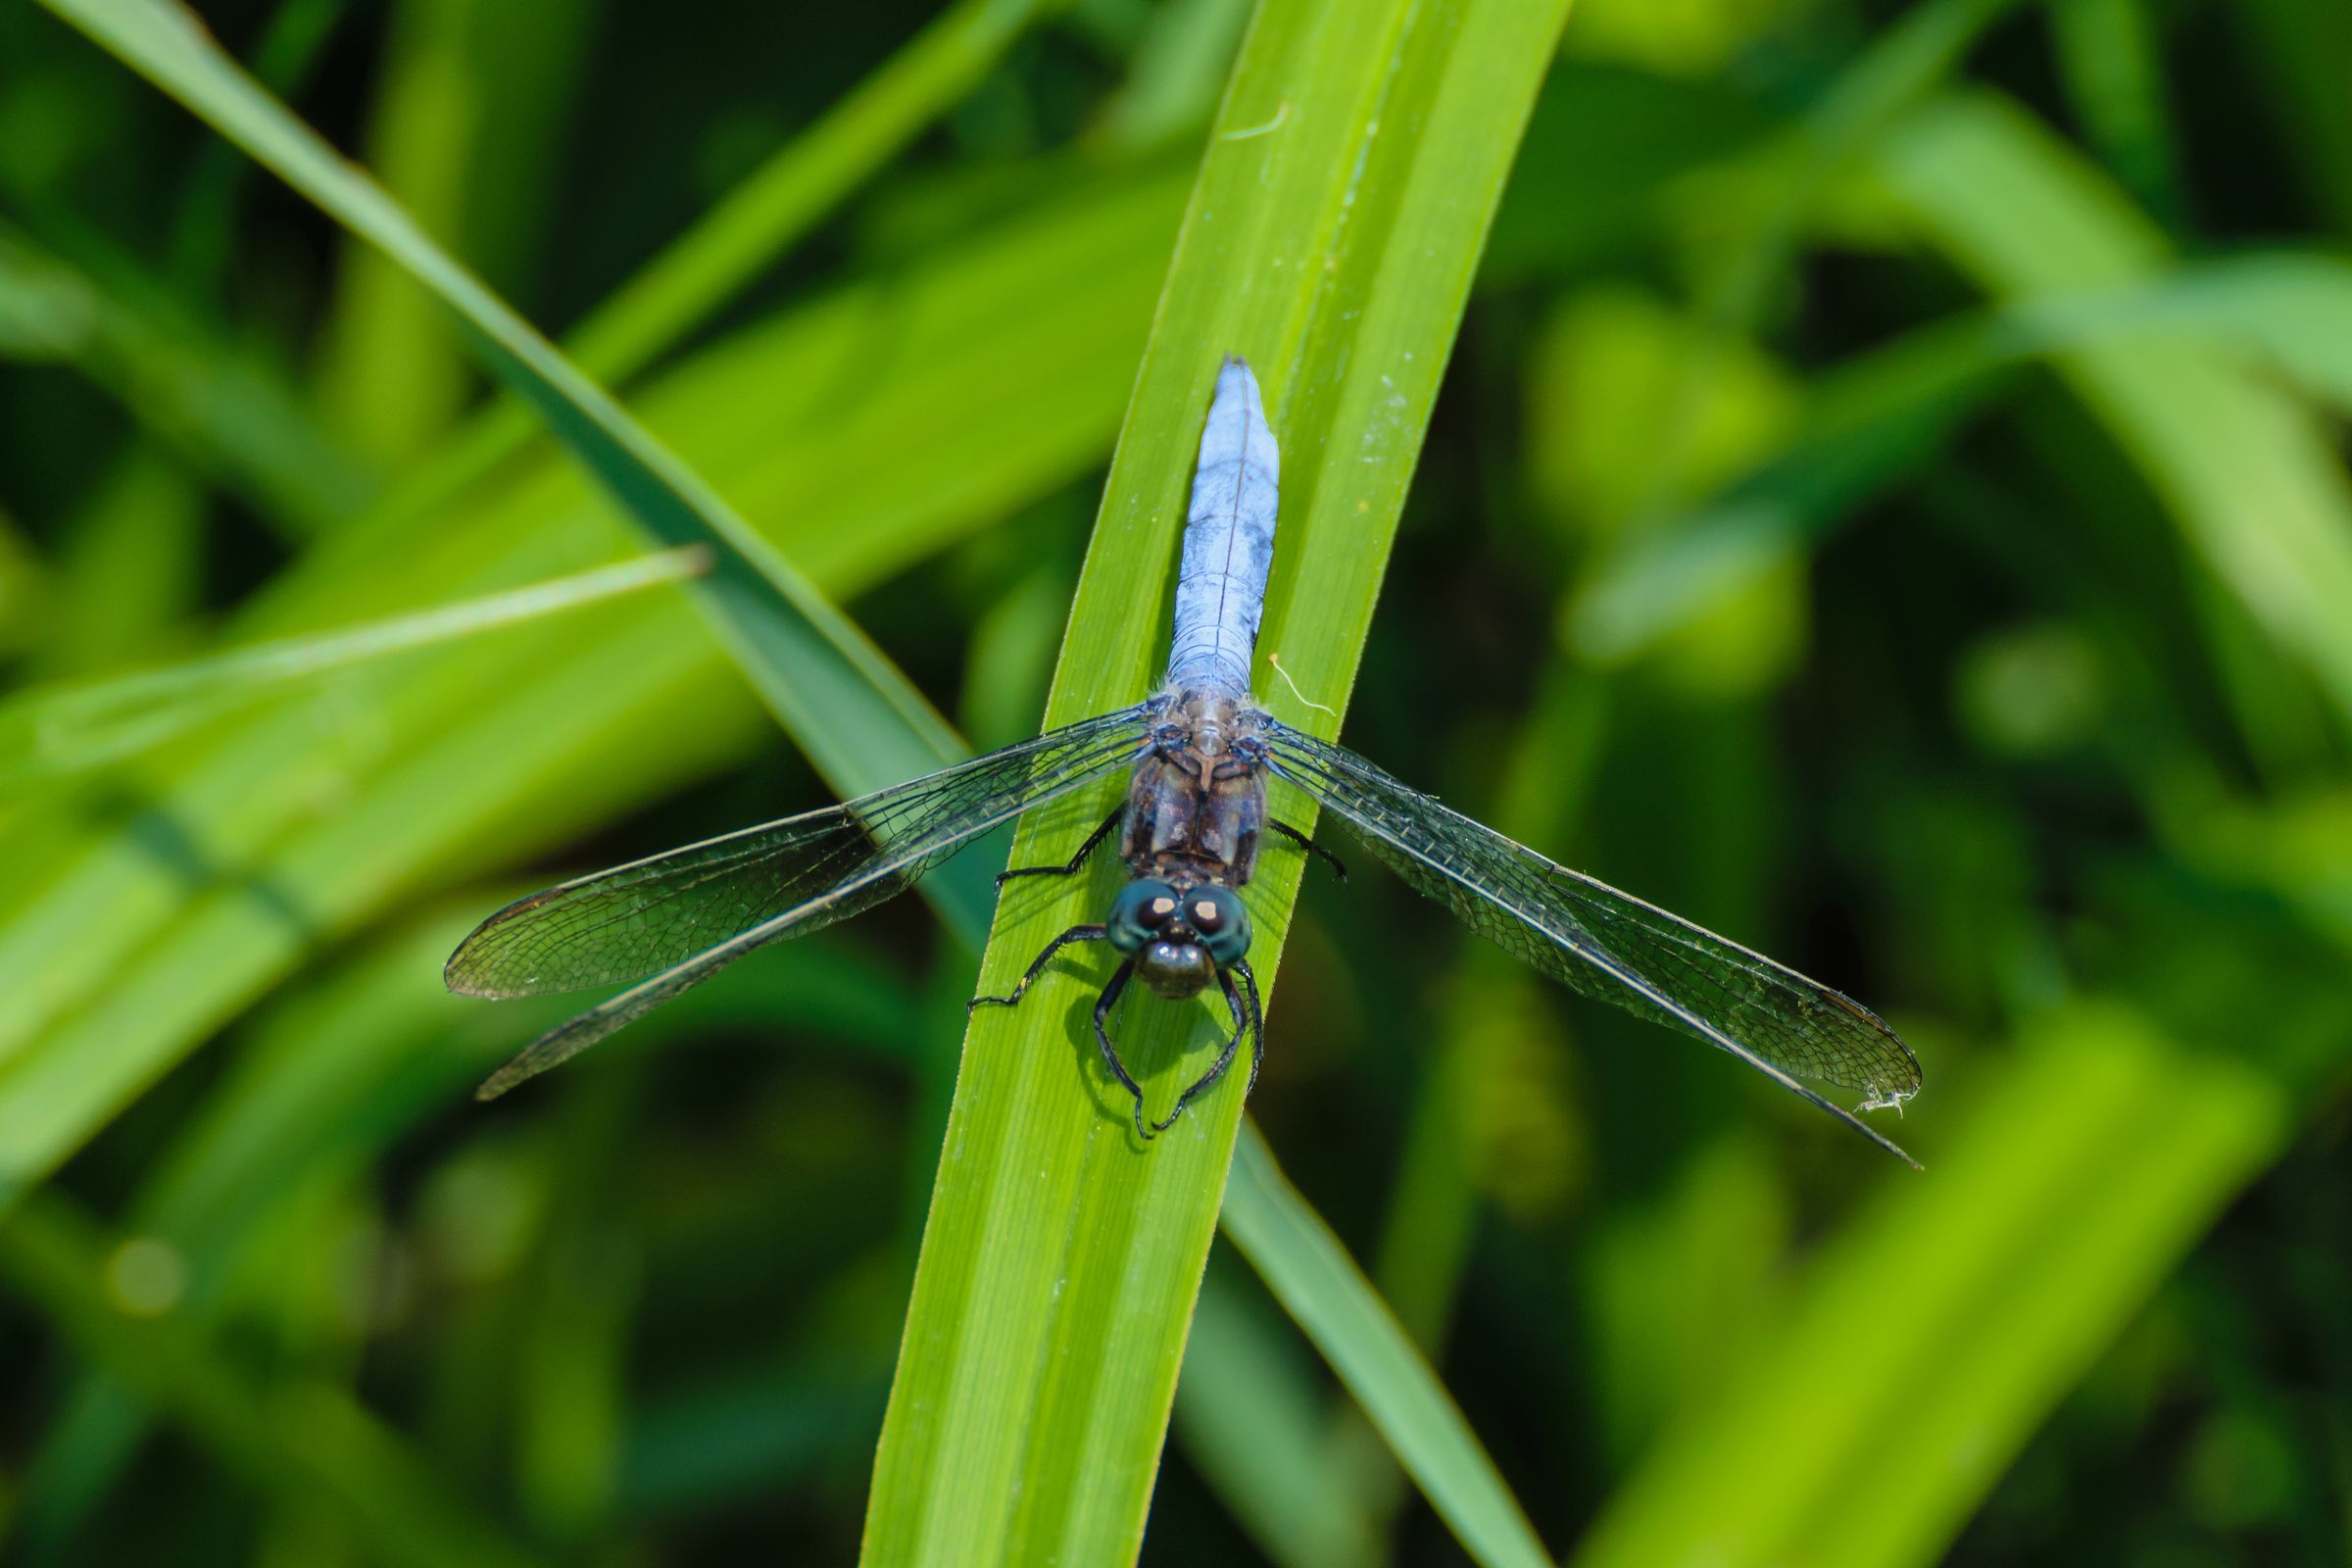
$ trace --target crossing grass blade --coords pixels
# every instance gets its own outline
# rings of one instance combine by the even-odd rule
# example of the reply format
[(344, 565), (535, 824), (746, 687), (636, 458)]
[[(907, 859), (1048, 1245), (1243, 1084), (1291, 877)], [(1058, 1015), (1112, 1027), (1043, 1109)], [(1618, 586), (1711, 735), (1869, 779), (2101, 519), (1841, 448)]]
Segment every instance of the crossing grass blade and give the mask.
[[(1235, 1277), (1238, 1271), (1212, 1260), (1197, 1303), (1174, 1405), (1174, 1431), (1192, 1464), (1210, 1480), (1226, 1505), (1279, 1568), (1353, 1568), (1380, 1555), (1380, 1498), (1393, 1489), (1378, 1487), (1350, 1451), (1332, 1442), (1324, 1402), (1298, 1336)], [(1231, 1235), (1238, 1216), (1231, 1191), (1221, 1223)]]
[(1226, 1232), (1259, 1271), (1296, 1320), (1343, 1375), (1374, 1426), (1474, 1560), (1491, 1568), (1542, 1568), (1550, 1561), (1515, 1499), (1397, 1321), (1387, 1311), (1337, 1239), (1291, 1187), (1261, 1137), (1250, 1127), (1242, 1134), (1226, 1199)]
[[(842, 201), (972, 88), (1036, 23), (1067, 0), (964, 0), (938, 18), (802, 134), (789, 140), (630, 279), (600, 303), (564, 340), (564, 351), (586, 373), (612, 387), (625, 384), (734, 299)], [(539, 426), (521, 401), (509, 399), (473, 417), (402, 499), (407, 512), (421, 512), (486, 474), (523, 446)]]
[(567, 342), (580, 365), (604, 379), (623, 380), (724, 305), (771, 258), (789, 245), (972, 87), (1040, 18), (1065, 6), (1069, 0), (963, 0), (948, 9), (802, 135), (770, 158), (689, 232), (599, 307)]
[[(1114, 461), (1046, 718), (1057, 724), (1136, 700), (1157, 676), (1184, 491), (1219, 358), (1239, 352), (1256, 367), (1286, 455), (1284, 515), (1261, 650), (1279, 654), (1299, 686), (1336, 707), (1349, 690), (1393, 531), (1495, 198), (1564, 14), (1564, 5), (1273, 0), (1253, 20), (1199, 177)], [(1054, 973), (1017, 1009), (983, 1009), (968, 1032), (867, 1511), (866, 1563), (1129, 1562), (1138, 1550), (1191, 1312), (1242, 1107), (1236, 1084), (1208, 1097), (1149, 1150), (1140, 1147), (1095, 1067), (1083, 1018), (1099, 980)], [(1006, 982), (1059, 929), (1098, 916), (1116, 867), (1102, 867), (1078, 890), (1020, 890), (1001, 903), (981, 989)], [(1122, 1016), (1123, 1045), (1156, 1109), (1212, 1030), (1205, 1010), (1135, 1006)], [(1064, 858), (1109, 792), (1025, 821), (1012, 854), (1017, 864)], [(1276, 861), (1251, 886), (1260, 975), (1275, 968), (1298, 869)], [(1337, 723), (1276, 696), (1278, 711), (1323, 733)]]
[(0, 704), (0, 791), (30, 779), (53, 778), (112, 764), (288, 685), (367, 662), (491, 632), (687, 578), (706, 568), (707, 553), (690, 547), (404, 616), (229, 651), (159, 669), (22, 693)]
[(734, 512), (709, 484), (649, 434), (612, 398), (446, 253), (368, 176), (341, 158), (219, 49), (192, 15), (166, 0), (46, 0), (52, 10), (107, 47), (425, 284), (472, 331), (476, 349), (659, 544), (710, 549), (713, 565), (695, 591), (712, 626), (780, 721), (838, 792), (850, 796), (931, 769), (953, 755), (954, 737), (920, 696), (856, 627)]
[[(610, 607), (604, 635), (589, 642), (523, 627), (463, 659), (421, 653), (336, 724), (302, 705), (270, 704), (126, 765), (122, 789), (146, 806), (147, 834), (80, 811), (31, 811), (0, 824), (0, 966), (18, 985), (0, 1027), (0, 1205), (54, 1166), (323, 937), (349, 930), (404, 894), (507, 864), (744, 754), (760, 733), (738, 683), (688, 610), (649, 599)], [(855, 287), (738, 332), (648, 389), (646, 416), (835, 593), (858, 592), (1075, 476), (1108, 441), (1183, 195), (1177, 186), (1148, 178), (1114, 193), (1055, 205), (878, 289)], [(240, 637), (276, 639), (609, 562), (624, 543), (577, 474), (543, 463), (430, 518), (372, 517), (287, 575), (237, 619)], [(856, 398), (812, 408), (774, 398), (775, 387), (840, 387), (845, 366), (870, 370)], [(322, 788), (338, 803), (324, 817), (314, 808)]]

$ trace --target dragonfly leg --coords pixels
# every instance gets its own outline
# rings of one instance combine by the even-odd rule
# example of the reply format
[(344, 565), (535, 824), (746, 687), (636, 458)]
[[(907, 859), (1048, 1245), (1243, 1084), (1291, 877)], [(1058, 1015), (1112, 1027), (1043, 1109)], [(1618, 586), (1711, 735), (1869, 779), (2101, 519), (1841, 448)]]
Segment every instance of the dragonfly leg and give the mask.
[[(1173, 1125), (1192, 1102), (1223, 1076), (1230, 1066), (1245, 1036), (1250, 1033), (1257, 1020), (1256, 993), (1253, 979), (1249, 977), (1246, 963), (1235, 966), (1243, 972), (1250, 998), (1247, 1007), (1235, 986), (1232, 970), (1219, 970), (1219, 983), (1232, 1013), (1235, 1031), (1218, 1057), (1200, 1077), (1181, 1094), (1167, 1117), (1153, 1124), (1153, 1133), (1163, 1132)], [(1257, 1042), (1253, 1045), (1250, 1084), (1254, 1085), (1258, 1059), (1262, 1053), (1262, 1033), (1260, 1029)]]
[(1121, 963), (1104, 987), (1094, 1010), (1094, 1026), (1102, 1058), (1108, 1069), (1129, 1093), (1134, 1102), (1133, 1117), (1139, 1136), (1148, 1142), (1155, 1135), (1143, 1120), (1143, 1092), (1120, 1058), (1107, 1033), (1107, 1019), (1133, 972), (1135, 962), (1129, 958)]
[(1244, 1092), (1246, 1101), (1254, 1088), (1262, 1061), (1264, 1045), (1261, 997), (1253, 972), (1246, 960), (1239, 960), (1231, 967), (1239, 974), (1248, 1000), (1250, 1023), (1253, 1034), (1250, 1076)]
[(1074, 943), (1104, 939), (1106, 927), (1100, 924), (1083, 924), (1072, 927), (1055, 937), (1037, 956), (1010, 992), (1001, 996), (976, 996), (967, 1003), (967, 1017), (981, 1004), (1014, 1005), (1019, 1002), (1026, 991), (1043, 973), (1060, 949)]
[(1315, 843), (1305, 834), (1279, 819), (1267, 818), (1266, 825), (1279, 835), (1288, 839), (1303, 852), (1320, 858), (1331, 867), (1338, 881), (1344, 884), (1348, 880), (1345, 864), (1331, 851)]
[(1077, 874), (1119, 823), (1125, 809), (1123, 802), (1084, 841), (1066, 864), (1031, 866), (1007, 869), (997, 876), (996, 884), (1000, 890), (1009, 879), (1031, 876), (1069, 876)]

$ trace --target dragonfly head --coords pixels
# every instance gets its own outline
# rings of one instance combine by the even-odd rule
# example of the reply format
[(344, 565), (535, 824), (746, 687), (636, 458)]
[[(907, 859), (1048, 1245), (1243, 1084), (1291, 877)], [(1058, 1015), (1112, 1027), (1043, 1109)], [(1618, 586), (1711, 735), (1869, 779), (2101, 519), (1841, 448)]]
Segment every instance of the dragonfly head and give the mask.
[(1184, 887), (1157, 878), (1138, 878), (1119, 893), (1105, 924), (1111, 946), (1134, 959), (1139, 976), (1157, 994), (1174, 1001), (1197, 996), (1211, 983), (1219, 969), (1242, 959), (1250, 944), (1250, 924), (1247, 907), (1235, 893), (1214, 883)]

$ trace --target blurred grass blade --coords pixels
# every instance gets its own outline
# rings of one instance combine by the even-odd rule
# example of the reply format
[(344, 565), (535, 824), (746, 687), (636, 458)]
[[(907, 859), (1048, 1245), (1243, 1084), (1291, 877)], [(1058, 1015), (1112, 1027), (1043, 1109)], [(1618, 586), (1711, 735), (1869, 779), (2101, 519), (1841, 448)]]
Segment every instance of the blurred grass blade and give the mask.
[[(532, 137), (503, 148), (486, 114), (489, 31), (478, 24), (492, 8), (444, 0), (391, 0), (377, 41), (381, 60), (368, 84), (351, 157), (416, 226), (459, 254), (485, 279), (500, 275), (473, 217), (470, 186), (479, 170), (531, 159)], [(389, 472), (412, 466), (478, 390), (461, 325), (400, 263), (360, 237), (337, 235), (333, 275), (311, 358), (310, 391), (320, 420), (346, 445)], [(503, 0), (506, 7), (552, 22), (542, 54), (560, 60), (579, 29), (544, 16), (547, 0)], [(523, 105), (533, 101), (527, 80), (517, 80), (513, 97)], [(498, 159), (479, 156), (487, 146), (502, 146)]]
[(1641, 532), (1603, 561), (1578, 594), (1563, 623), (1574, 648), (1592, 659), (1615, 662), (1639, 655), (1780, 564), (1829, 527), (1852, 518), (1863, 502), (1938, 454), (1950, 433), (2005, 389), (2008, 373), (2029, 363), (2100, 348), (2128, 353), (2186, 348), (2256, 357), (2339, 415), (2352, 414), (2352, 268), (2330, 257), (2280, 252), (2168, 270), (2143, 284), (2031, 295), (2000, 311), (1936, 322), (1826, 372), (1814, 384), (1805, 420), (1781, 453), (1702, 508)]
[[(1695, 252), (1704, 267), (1698, 310), (1704, 330), (1686, 353), (1665, 430), (1634, 459), (1648, 474), (1636, 493), (1642, 512), (1662, 508), (1689, 490), (1697, 422), (1728, 351), (1754, 331), (1802, 236), (1826, 200), (1895, 124), (1947, 77), (1987, 30), (2016, 7), (2020, 0), (1923, 0), (1886, 26), (1788, 129), (1722, 168), (1699, 172), (1678, 194), (1691, 227), (1714, 238)], [(1786, 551), (1765, 536), (1783, 523), (1768, 501), (1763, 509), (1740, 509), (1700, 530), (1699, 554), (1712, 557), (1729, 538), (1729, 556), (1705, 562), (1696, 577), (1708, 599), (1773, 565)], [(1633, 627), (1602, 624), (1608, 618), (1662, 617), (1642, 601), (1682, 572), (1682, 563), (1667, 562), (1665, 571), (1582, 619), (1576, 634), (1616, 656), (1646, 634)], [(1684, 529), (1643, 529), (1644, 540), (1673, 544)]]
[(2175, 175), (2178, 162), (2167, 113), (2165, 88), (2151, 7), (2143, 0), (2064, 0), (2048, 9), (2053, 41), (2068, 95), (2090, 137), (2125, 189), (2167, 227), (2178, 227), (2183, 209)]
[[(238, 209), (255, 165), (230, 143), (213, 139), (202, 148), (185, 177), (171, 244), (171, 272), (197, 298), (215, 298), (231, 264)], [(250, 70), (267, 90), (281, 98), (295, 98), (316, 74), (348, 12), (347, 0), (278, 0), (249, 52)]]
[[(1703, 313), (1718, 330), (1739, 334), (1751, 327), (1820, 201), (1900, 116), (1909, 112), (1950, 74), (1987, 29), (2017, 6), (2021, 0), (1924, 0), (1893, 21), (1788, 131), (1740, 161), (1737, 176), (1748, 184), (1733, 214), (1732, 240), (1707, 247), (1704, 258), (1710, 270)], [(1711, 203), (1721, 198), (1719, 172), (1696, 180), (1690, 198)], [(1704, 359), (1693, 362), (1693, 376), (1705, 370)]]
[(1794, 1313), (1725, 1388), (1674, 1429), (1619, 1492), (1575, 1559), (1584, 1568), (1642, 1568), (1673, 1561), (1748, 1568), (1801, 1561), (1813, 1568), (1886, 1568), (1934, 1562), (2028, 1435), (2240, 1183), (2268, 1162), (2292, 1126), (2280, 1087), (2222, 1051), (2190, 1051), (2121, 1009), (2082, 1008), (2051, 1021), (1947, 1144), (1923, 1181), (1898, 1184), (1814, 1266)]
[[(449, 994), (439, 981), (440, 965), (457, 942), (501, 896), (491, 891), (377, 937), (357, 956), (282, 996), (240, 1034), (235, 1058), (193, 1114), (156, 1153), (127, 1208), (126, 1228), (175, 1250), (186, 1264), (180, 1315), (212, 1324), (277, 1289), (261, 1244), (283, 1235), (289, 1209), (372, 1166), (394, 1143), (458, 1102), (484, 1072), (571, 1010), (568, 998), (534, 999), (512, 1008), (483, 1008)], [(923, 1020), (888, 965), (834, 939), (781, 948), (766, 964), (738, 966), (625, 1036), (624, 1055), (716, 1024), (797, 1038), (813, 1035), (862, 1048), (886, 1062), (901, 1059)], [(61, 1403), (24, 1485), (26, 1531), (37, 1539), (70, 1539), (128, 1461), (149, 1420), (147, 1404), (100, 1361)], [(864, 1443), (879, 1420), (879, 1376)]]
[(2301, 0), (2244, 0), (2225, 13), (2255, 55), (2269, 110), (2284, 128), (2279, 150), (2295, 162), (2297, 172), (2337, 240), (2352, 239), (2352, 95), (2343, 91), (2341, 63), (2352, 56), (2352, 11)]
[(424, 1459), (343, 1390), (318, 1381), (256, 1386), (173, 1315), (181, 1267), (170, 1248), (134, 1238), (113, 1248), (93, 1224), (60, 1198), (44, 1193), (31, 1196), (0, 1224), (0, 1274), (82, 1350), (168, 1410), (257, 1492), (296, 1510), (325, 1505), (382, 1561), (423, 1568), (516, 1568), (535, 1560), (471, 1512)]
[(620, 407), (428, 238), (378, 187), (266, 93), (215, 45), (191, 14), (166, 0), (43, 0), (46, 5), (124, 60), (357, 233), (376, 244), (429, 287), (473, 329), (486, 359), (661, 544), (710, 546), (715, 564), (696, 590), (715, 632), (776, 715), (834, 788), (845, 797), (932, 769), (954, 753), (953, 735), (902, 674), (694, 473), (632, 420)]
[[(1495, 198), (1565, 13), (1563, 3), (1271, 0), (1252, 22), (1193, 196), (1108, 481), (1048, 709), (1050, 725), (1104, 710), (1149, 691), (1165, 656), (1168, 590), (1190, 470), (1219, 356), (1239, 352), (1256, 366), (1285, 454), (1284, 520), (1263, 639), (1301, 686), (1336, 706), (1350, 688), (1394, 528)], [(866, 1563), (1130, 1562), (1138, 1550), (1184, 1341), (1242, 1108), (1238, 1084), (1209, 1096), (1148, 1151), (1137, 1146), (1075, 1019), (1095, 987), (1056, 973), (1019, 1009), (984, 1009), (969, 1028), (866, 1515)], [(1067, 924), (1099, 916), (1112, 865), (1067, 888), (1002, 900), (981, 989), (1008, 978)], [(1184, 1051), (1213, 1032), (1206, 1009), (1137, 1005), (1123, 1015), (1122, 1049), (1156, 1105), (1172, 1098)], [(1273, 975), (1299, 870), (1277, 857), (1252, 884), (1253, 963)], [(1083, 817), (1105, 810), (1115, 787), (1023, 821), (1012, 856), (1017, 864), (1065, 858)], [(1328, 734), (1337, 721), (1275, 699), (1288, 717)]]
[(40, 603), (42, 634), (37, 650), (17, 672), (25, 683), (92, 677), (170, 658), (182, 651), (203, 593), (204, 546), (210, 501), (205, 484), (162, 445), (143, 439), (127, 444), (65, 526), (55, 570)]
[(598, 307), (565, 343), (572, 357), (588, 373), (620, 383), (705, 321), (762, 269), (909, 143), (922, 129), (968, 93), (1039, 17), (1063, 8), (1069, 0), (959, 0), (729, 194), (692, 228)]
[[(1202, 1285), (1187, 1344), (1174, 1408), (1174, 1426), (1192, 1464), (1210, 1480), (1228, 1508), (1280, 1568), (1350, 1568), (1379, 1560), (1381, 1553), (1377, 1494), (1396, 1490), (1364, 1484), (1372, 1479), (1332, 1437), (1319, 1381), (1294, 1332), (1234, 1278), (1231, 1263), (1212, 1260)], [(1348, 1282), (1375, 1312), (1380, 1308), (1361, 1276)], [(1232, 1186), (1220, 1221), (1230, 1238), (1235, 1221)]]
[(1089, 140), (1102, 147), (1131, 150), (1169, 144), (1199, 132), (1212, 115), (1250, 12), (1250, 0), (1173, 0), (1151, 13), (1133, 55), (1129, 76), (1091, 132)]
[[(2058, 371), (2135, 462), (2192, 548), (2269, 634), (2315, 671), (2341, 712), (2352, 714), (2352, 484), (2309, 413), (2222, 355), (2196, 344), (2122, 338), (2079, 344), (2056, 354)], [(2164, 239), (2111, 186), (2019, 107), (1987, 94), (1940, 104), (1919, 115), (1881, 152), (1878, 173), (1926, 234), (2003, 302), (2127, 288), (2158, 279), (2168, 259)]]
[(1454, 1403), (1335, 1236), (1290, 1186), (1261, 1137), (1250, 1126), (1240, 1138), (1225, 1202), (1225, 1232), (1257, 1269), (1287, 1309), (1335, 1367), (1398, 1459), (1473, 1559), (1489, 1568), (1530, 1568), (1551, 1560)]
[[(1068, 0), (963, 0), (928, 26), (803, 133), (786, 144), (591, 313), (564, 341), (565, 352), (584, 372), (613, 387), (623, 385), (710, 319), (926, 127), (967, 94), (1037, 21)], [(538, 427), (525, 406), (503, 400), (466, 425), (441, 458), (401, 495), (405, 510), (427, 511), (516, 453)]]
[(2277, 252), (2175, 268), (2141, 286), (2066, 296), (2027, 298), (2009, 310), (2003, 324), (2022, 350), (2054, 353), (2104, 338), (2183, 338), (2210, 347), (2251, 352), (2339, 416), (2352, 416), (2352, 266), (2332, 256)]
[(360, 663), (493, 631), (690, 577), (707, 568), (708, 552), (691, 546), (435, 610), (317, 635), (263, 644), (121, 677), (22, 693), (0, 704), (0, 788), (97, 768), (152, 747), (278, 688)]
[(304, 538), (347, 519), (374, 497), (378, 478), (335, 445), (277, 375), (187, 320), (161, 283), (143, 275), (133, 262), (85, 235), (70, 257), (4, 222), (0, 222), (0, 358), (63, 359), (112, 395), (164, 444), (201, 471), (249, 500), (281, 533)]
[(1999, 372), (2019, 363), (2027, 349), (1978, 321), (1957, 330), (1929, 328), (1827, 371), (1812, 385), (1804, 417), (1779, 452), (1706, 504), (1635, 532), (1601, 560), (1562, 611), (1561, 627), (1571, 649), (1589, 659), (1608, 663), (1638, 657), (1784, 564), (1828, 528), (1852, 516), (1864, 502), (1940, 453), (1947, 438), (2003, 388)]

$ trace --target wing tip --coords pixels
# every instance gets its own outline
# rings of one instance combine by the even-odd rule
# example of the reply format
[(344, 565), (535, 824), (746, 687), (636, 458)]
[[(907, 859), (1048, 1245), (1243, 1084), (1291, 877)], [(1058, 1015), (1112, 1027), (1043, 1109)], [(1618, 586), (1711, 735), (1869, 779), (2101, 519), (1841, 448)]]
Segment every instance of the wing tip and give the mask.
[(476, 1103), (487, 1103), (502, 1097), (521, 1083), (544, 1070), (544, 1065), (531, 1059), (533, 1053), (527, 1049), (497, 1069), (475, 1089), (472, 1098)]

